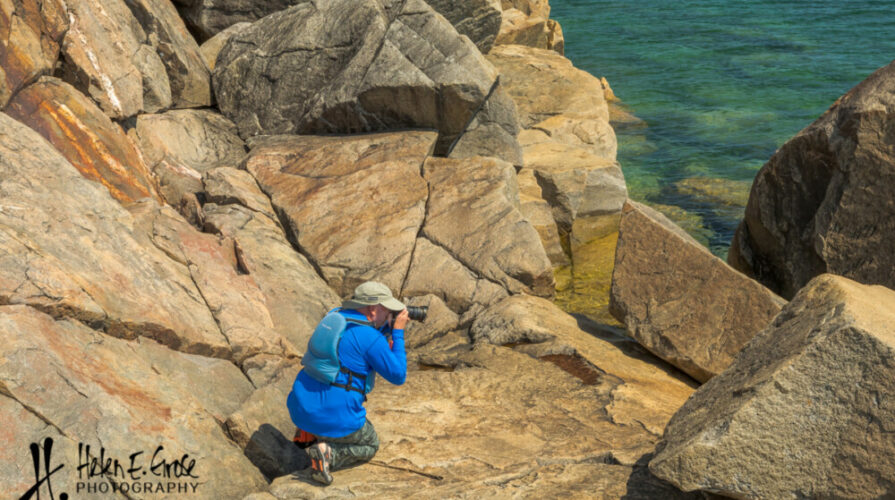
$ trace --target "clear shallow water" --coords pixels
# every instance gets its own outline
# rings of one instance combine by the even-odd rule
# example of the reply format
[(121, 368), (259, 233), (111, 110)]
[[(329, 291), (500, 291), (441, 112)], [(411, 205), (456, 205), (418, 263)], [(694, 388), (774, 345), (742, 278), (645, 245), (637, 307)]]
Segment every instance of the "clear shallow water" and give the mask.
[[(755, 174), (779, 146), (822, 114), (840, 96), (895, 57), (895, 7), (885, 2), (857, 1), (792, 1), (788, 2), (699, 0), (668, 1), (650, 0), (605, 1), (587, 0), (551, 0), (551, 17), (560, 22), (564, 32), (567, 56), (579, 68), (606, 78), (627, 109), (646, 122), (647, 127), (618, 129), (619, 157), (632, 198), (658, 205), (719, 255), (724, 255), (741, 214), (748, 187)], [(709, 190), (701, 185), (712, 178)]]

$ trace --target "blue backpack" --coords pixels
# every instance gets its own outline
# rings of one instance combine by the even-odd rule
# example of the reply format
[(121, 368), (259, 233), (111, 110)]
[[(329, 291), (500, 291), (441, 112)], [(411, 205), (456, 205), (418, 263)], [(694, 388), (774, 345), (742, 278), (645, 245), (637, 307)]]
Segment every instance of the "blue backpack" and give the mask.
[[(366, 376), (359, 374), (341, 366), (338, 356), (338, 349), (339, 343), (349, 323), (372, 326), (371, 322), (347, 318), (340, 313), (338, 308), (329, 312), (320, 322), (315, 329), (308, 343), (307, 351), (301, 361), (305, 372), (318, 381), (349, 390), (357, 391), (364, 395), (373, 389), (375, 377), (373, 372)], [(334, 381), (340, 372), (348, 375), (348, 384), (341, 384)], [(351, 384), (354, 378), (366, 380), (364, 390), (359, 389)]]

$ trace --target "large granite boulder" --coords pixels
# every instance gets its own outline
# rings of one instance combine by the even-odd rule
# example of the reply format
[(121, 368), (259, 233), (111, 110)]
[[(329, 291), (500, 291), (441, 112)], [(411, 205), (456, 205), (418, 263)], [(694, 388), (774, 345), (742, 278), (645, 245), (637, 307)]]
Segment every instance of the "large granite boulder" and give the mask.
[(43, 74), (48, 74), (52, 71), (59, 54), (61, 40), (68, 26), (68, 20), (62, 0), (41, 1), (35, 0), (13, 0), (5, 2), (0, 12), (0, 108), (4, 107), (14, 93)]
[(243, 159), (246, 151), (244, 143), (237, 133), (235, 125), (223, 116), (210, 110), (173, 110), (165, 113), (140, 115), (136, 121), (136, 126), (127, 133), (140, 148), (143, 158), (158, 180), (160, 193), (168, 204), (178, 207), (186, 194), (203, 192), (202, 174), (217, 167), (237, 167)]
[(142, 244), (132, 216), (100, 185), (86, 179), (48, 143), (35, 132), (4, 114), (0, 114), (0, 197), (3, 201), (0, 213), (0, 303), (29, 305), (56, 317), (72, 318), (112, 335), (127, 338), (147, 336), (180, 351), (226, 358), (233, 353), (186, 268), (155, 247)]
[(440, 131), (437, 152), (445, 155), (491, 94), (497, 82), (497, 73), (468, 38), (459, 36), (453, 27), (422, 0), (399, 2), (338, 0), (330, 2), (301, 4), (267, 17), (231, 37), (219, 55), (214, 71), (215, 91), (221, 110), (238, 124), (242, 137), (264, 134), (313, 133), (349, 133), (407, 128), (431, 128)]
[(63, 78), (97, 102), (106, 114), (114, 119), (127, 118), (143, 112), (154, 112), (171, 107), (189, 107), (206, 106), (211, 103), (210, 74), (198, 53), (198, 46), (189, 34), (173, 6), (168, 2), (153, 2), (142, 0), (103, 0), (95, 2), (73, 2), (66, 5), (70, 25), (63, 40), (63, 63), (59, 71)]
[(488, 53), (493, 45), (501, 27), (502, 17), (502, 9), (500, 0), (472, 0), (460, 2), (449, 0), (426, 0), (426, 2), (453, 24), (457, 31), (471, 39), (482, 53)]
[(251, 152), (245, 163), (280, 214), (290, 241), (310, 260), (326, 281), (342, 297), (350, 295), (358, 284), (368, 280), (378, 280), (396, 291), (401, 288), (426, 211), (427, 185), (421, 174), (422, 165), (434, 146), (437, 134), (430, 132), (403, 132), (341, 137), (319, 136), (279, 136), (259, 143)]
[[(78, 491), (76, 483), (103, 483), (109, 492), (107, 480), (132, 484), (124, 468), (136, 467), (139, 484), (193, 483), (201, 497), (229, 498), (257, 491), (267, 486), (263, 477), (221, 427), (218, 418), (230, 412), (247, 396), (252, 387), (235, 366), (219, 360), (190, 356), (154, 346), (113, 338), (91, 329), (74, 320), (55, 320), (31, 307), (0, 305), (0, 410), (4, 418), (3, 451), (20, 470), (1, 468), (0, 484), (15, 497), (25, 494), (34, 477), (28, 470), (32, 461), (29, 443), (45, 443), (46, 436), (58, 440), (51, 451), (43, 448), (43, 458), (62, 468), (51, 476), (55, 492), (85, 495), (86, 487)], [(179, 460), (185, 455), (184, 466), (195, 460), (190, 477), (162, 477), (161, 466), (152, 471), (152, 465)], [(87, 454), (99, 464), (101, 459), (120, 460), (120, 471), (110, 463), (108, 474), (113, 478), (90, 477), (77, 465), (90, 462)], [(29, 476), (32, 480), (22, 489), (20, 483)], [(90, 446), (90, 451), (80, 449), (80, 444)], [(92, 469), (99, 475), (99, 465)]]
[(636, 202), (627, 201), (621, 219), (612, 280), (610, 312), (625, 325), (630, 335), (653, 353), (684, 371), (700, 382), (704, 382), (726, 369), (746, 343), (769, 324), (785, 302), (761, 285), (734, 270), (659, 212)]
[(784, 297), (791, 297), (814, 276), (826, 272), (842, 275), (866, 284), (881, 284), (895, 289), (895, 209), (895, 176), (891, 129), (895, 121), (895, 64), (890, 64), (876, 72), (842, 97), (821, 117), (781, 147), (756, 176), (743, 220), (732, 241), (728, 259), (732, 266), (754, 277)]
[(200, 43), (204, 42), (234, 24), (246, 22), (251, 23), (268, 15), (285, 9), (296, 4), (305, 3), (311, 0), (173, 0), (187, 25)]
[(38, 132), (48, 141), (87, 178), (103, 185), (120, 203), (129, 203), (148, 197), (161, 201), (155, 183), (140, 154), (120, 126), (110, 120), (93, 102), (67, 83), (53, 77), (42, 77), (38, 82), (20, 91), (8, 105), (6, 112)]
[(725, 372), (703, 385), (670, 421), (658, 452), (649, 467), (657, 475), (688, 491), (698, 489), (736, 498), (891, 498), (895, 493), (895, 377), (895, 291), (881, 286), (866, 286), (838, 276), (822, 274), (803, 288), (767, 329), (753, 339)]

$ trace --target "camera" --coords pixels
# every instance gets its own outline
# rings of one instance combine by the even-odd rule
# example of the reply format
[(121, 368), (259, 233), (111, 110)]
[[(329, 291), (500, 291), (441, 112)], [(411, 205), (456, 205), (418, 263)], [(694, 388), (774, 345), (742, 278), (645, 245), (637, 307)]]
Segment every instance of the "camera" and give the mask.
[(428, 306), (407, 306), (408, 315), (411, 320), (418, 321), (423, 321), (426, 319), (428, 311)]

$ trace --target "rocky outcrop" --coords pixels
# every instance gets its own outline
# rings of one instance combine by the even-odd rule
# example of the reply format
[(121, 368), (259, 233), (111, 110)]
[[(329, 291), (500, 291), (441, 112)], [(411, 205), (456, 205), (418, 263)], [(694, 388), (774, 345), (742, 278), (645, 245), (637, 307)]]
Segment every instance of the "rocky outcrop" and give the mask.
[(842, 277), (823, 275), (808, 283), (765, 331), (754, 337), (729, 369), (700, 388), (668, 423), (660, 450), (650, 464), (650, 470), (684, 490), (703, 490), (735, 498), (885, 498), (895, 494), (895, 433), (892, 428), (895, 412), (891, 402), (895, 389), (895, 373), (892, 361), (895, 356), (895, 292), (882, 286), (864, 286)]
[(436, 138), (432, 132), (408, 132), (347, 137), (278, 137), (254, 147), (245, 164), (281, 214), (290, 239), (315, 266), (329, 285), (341, 296), (349, 296), (357, 285), (368, 280), (378, 280), (394, 290), (400, 290), (426, 210), (427, 186), (421, 175), (422, 164), (431, 152)]
[(214, 72), (215, 90), (221, 111), (237, 123), (243, 138), (260, 134), (317, 133), (350, 133), (407, 128), (432, 128), (439, 131), (437, 153), (446, 154), (497, 86), (497, 73), (467, 38), (458, 36), (453, 27), (421, 0), (409, 0), (398, 5), (385, 1), (387, 9), (375, 0), (356, 1), (341, 0), (317, 4), (302, 4), (269, 16), (230, 38), (218, 57)]
[(305, 3), (310, 0), (173, 0), (184, 20), (198, 41), (202, 43), (235, 24), (245, 22), (251, 23), (271, 14), (285, 9), (296, 4)]
[(129, 135), (139, 147), (144, 159), (158, 181), (160, 193), (168, 204), (179, 208), (185, 194), (203, 192), (202, 174), (212, 169), (224, 166), (235, 167), (239, 165), (246, 153), (244, 142), (238, 135), (234, 124), (219, 114), (208, 110), (174, 110), (165, 113), (140, 115), (136, 121), (136, 126), (129, 131)]
[(552, 50), (562, 55), (564, 51), (564, 40), (561, 28), (558, 22), (549, 18), (550, 6), (546, 0), (501, 0), (503, 11), (500, 29), (495, 41), (495, 45), (507, 45), (512, 44)]
[[(501, 83), (515, 102), (523, 129), (518, 136), (523, 148), (523, 168), (519, 174), (528, 196), (538, 196), (549, 206), (554, 224), (544, 221), (543, 204), (529, 197), (526, 216), (539, 220), (537, 227), (556, 267), (558, 300), (566, 310), (588, 314), (603, 321), (613, 321), (607, 311), (619, 213), (627, 195), (623, 174), (616, 160), (617, 145), (601, 83), (597, 78), (575, 68), (567, 59), (550, 51), (517, 45), (499, 45), (487, 57), (501, 71)], [(560, 247), (564, 256), (556, 251)]]
[(757, 333), (766, 327), (779, 311), (784, 301), (759, 284), (735, 271), (660, 213), (636, 202), (627, 201), (621, 220), (612, 281), (610, 312), (626, 326), (628, 333), (643, 346), (699, 381), (704, 382), (726, 369), (743, 346)]
[(114, 123), (90, 100), (71, 86), (56, 78), (42, 77), (38, 82), (20, 91), (8, 105), (6, 112), (38, 132), (54, 146), (85, 177), (106, 187), (115, 199), (124, 204), (148, 197), (161, 201), (155, 183), (140, 154), (120, 126)]
[(0, 159), (0, 196), (3, 200), (0, 224), (0, 303), (29, 305), (56, 317), (73, 318), (117, 337), (132, 338), (144, 335), (181, 351), (226, 358), (232, 353), (187, 270), (156, 248), (141, 244), (131, 215), (116, 202), (105, 188), (86, 179), (38, 134), (5, 115), (0, 115), (0, 133), (2, 148)]
[[(31, 307), (0, 305), (0, 352), (4, 361), (0, 366), (0, 407), (7, 423), (20, 432), (3, 449), (13, 460), (3, 462), (24, 467), (31, 463), (28, 442), (45, 444), (45, 437), (55, 437), (58, 441), (45, 460), (66, 467), (52, 478), (56, 492), (75, 492), (78, 473), (68, 471), (87, 461), (86, 452), (79, 456), (79, 442), (91, 444), (90, 456), (120, 460), (122, 468), (137, 466), (149, 474), (151, 465), (165, 460), (168, 464), (185, 456), (195, 461), (191, 478), (181, 477), (178, 482), (187, 480), (198, 483), (197, 493), (219, 498), (243, 495), (263, 488), (266, 484), (263, 477), (227, 436), (218, 423), (218, 416), (232, 411), (233, 404), (244, 398), (250, 386), (234, 365), (166, 350), (160, 355), (156, 348), (136, 342), (111, 338), (72, 320), (57, 321)], [(16, 486), (5, 482), (6, 477), (28, 477), (20, 472), (4, 476), (4, 487)], [(138, 477), (158, 481), (155, 475), (142, 476), (137, 472)], [(186, 374), (194, 375), (188, 381), (177, 380)], [(164, 449), (150, 461), (160, 445)], [(26, 492), (27, 486), (10, 491)], [(15, 415), (23, 417), (21, 421), (8, 418)], [(39, 376), (34, 374), (35, 367), (41, 367)], [(217, 375), (212, 384), (207, 377)], [(126, 481), (119, 475), (116, 482)]]
[(450, 21), (459, 33), (468, 37), (482, 53), (488, 53), (493, 45), (501, 27), (502, 17), (502, 8), (499, 0), (475, 0), (460, 2), (448, 0), (425, 0), (428, 4), (440, 14)]
[(210, 74), (198, 53), (198, 47), (170, 2), (155, 2), (140, 0), (103, 0), (98, 2), (75, 2), (67, 5), (66, 17), (71, 21), (62, 44), (64, 56), (60, 71), (63, 78), (97, 102), (102, 110), (113, 119), (127, 118), (143, 112), (154, 112), (171, 107), (191, 107), (206, 106), (211, 103)]
[(849, 277), (860, 282), (895, 287), (895, 240), (891, 236), (895, 231), (895, 176), (890, 136), (880, 132), (891, 129), (895, 116), (891, 111), (895, 86), (895, 65), (891, 64), (876, 72), (842, 97), (819, 119), (781, 147), (756, 176), (743, 220), (732, 241), (728, 259), (732, 266), (754, 277), (784, 297), (791, 297), (814, 276), (827, 272)]
[[(411, 371), (404, 386), (377, 385), (367, 404), (369, 417), (378, 431), (382, 445), (373, 463), (337, 472), (336, 482), (322, 491), (307, 478), (307, 472), (275, 479), (269, 491), (277, 499), (362, 496), (389, 496), (405, 498), (473, 496), (477, 498), (517, 496), (572, 495), (593, 498), (595, 488), (603, 498), (690, 498), (648, 474), (642, 456), (648, 457), (667, 420), (694, 389), (640, 356), (651, 357), (646, 353), (633, 354), (637, 346), (600, 337), (580, 329), (575, 320), (544, 299), (516, 295), (498, 303), (479, 315), (472, 327), (475, 344), (467, 337), (442, 336), (445, 348), (429, 351), (429, 366)], [(499, 346), (510, 342), (513, 348)]]
[(226, 43), (233, 35), (242, 31), (251, 26), (251, 22), (240, 22), (233, 25), (215, 35), (204, 42), (199, 48), (200, 54), (210, 71), (214, 71), (218, 55)]
[(37, 79), (41, 75), (49, 74), (52, 70), (59, 54), (61, 40), (68, 26), (68, 19), (63, 1), (57, 0), (40, 2), (36, 0), (13, 0), (5, 3), (0, 12), (0, 77), (0, 108), (5, 107), (10, 98), (20, 89)]

